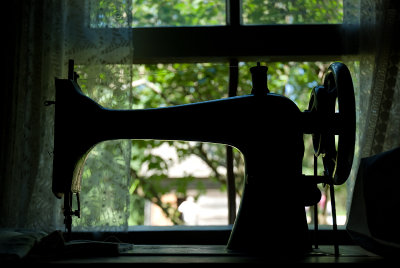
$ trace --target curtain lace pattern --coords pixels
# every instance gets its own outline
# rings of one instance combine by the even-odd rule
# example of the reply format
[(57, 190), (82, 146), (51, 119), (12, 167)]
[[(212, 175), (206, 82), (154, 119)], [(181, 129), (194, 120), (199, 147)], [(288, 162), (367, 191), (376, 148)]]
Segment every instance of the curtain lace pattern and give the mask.
[(2, 176), (2, 188), (1, 217), (0, 222), (2, 227), (13, 227), (35, 229), (49, 232), (58, 229), (63, 229), (62, 200), (58, 200), (52, 193), (52, 156), (54, 132), (54, 107), (44, 105), (45, 100), (55, 100), (55, 89), (54, 78), (67, 78), (68, 59), (74, 59), (77, 64), (93, 65), (106, 64), (110, 62), (123, 64), (131, 62), (133, 48), (131, 44), (132, 37), (129, 31), (96, 31), (87, 26), (88, 21), (85, 15), (89, 5), (89, 1), (74, 0), (70, 1), (56, 1), (22, 1), (17, 5), (18, 11), (16, 54), (14, 61), (14, 80), (9, 106), (10, 125), (6, 125), (9, 134), (6, 140), (2, 141), (2, 169), (6, 170)]
[(353, 165), (353, 169), (348, 184), (348, 207), (352, 196), (352, 191), (361, 158), (375, 155), (395, 148), (400, 146), (400, 112), (399, 108), (400, 104), (400, 78), (399, 63), (400, 57), (398, 31), (399, 33), (399, 7), (395, 8), (395, 1), (361, 1), (360, 13), (360, 89), (357, 98), (358, 103), (357, 114), (357, 128), (356, 153)]

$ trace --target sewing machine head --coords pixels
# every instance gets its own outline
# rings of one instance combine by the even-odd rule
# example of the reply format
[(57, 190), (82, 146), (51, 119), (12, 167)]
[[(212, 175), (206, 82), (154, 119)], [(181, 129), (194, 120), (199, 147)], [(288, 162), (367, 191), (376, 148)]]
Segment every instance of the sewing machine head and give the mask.
[[(138, 110), (112, 110), (104, 108), (82, 93), (71, 61), (68, 79), (56, 79), (55, 131), (53, 175), (53, 192), (57, 198), (64, 198), (64, 212), (66, 228), (70, 233), (73, 215), (80, 216), (79, 207), (77, 211), (72, 211), (72, 195), (76, 194), (79, 200), (80, 184), (84, 162), (91, 149), (99, 142), (115, 139), (143, 139), (176, 140), (210, 142), (230, 145), (240, 150), (245, 157), (245, 185), (239, 211), (227, 247), (231, 250), (265, 250), (265, 244), (273, 244), (278, 248), (292, 249), (297, 252), (303, 252), (309, 249), (308, 231), (304, 207), (319, 203), (321, 195), (317, 187), (317, 183), (342, 184), (348, 177), (352, 164), (355, 134), (355, 117), (354, 94), (350, 74), (346, 66), (340, 63), (335, 63), (331, 65), (322, 85), (315, 88), (312, 92), (308, 111), (301, 112), (293, 101), (283, 96), (269, 92), (267, 85), (267, 67), (258, 65), (252, 68), (253, 89), (249, 95), (240, 96), (170, 107)], [(305, 176), (302, 172), (302, 164), (304, 151), (303, 134), (313, 134), (315, 155), (323, 157), (325, 172), (324, 176)], [(268, 208), (280, 221), (280, 225), (268, 220), (268, 215), (259, 215), (259, 212)], [(336, 98), (339, 103), (339, 112), (335, 111)], [(335, 146), (335, 135), (339, 136), (338, 147)], [(136, 124), (127, 125), (130, 120)]]

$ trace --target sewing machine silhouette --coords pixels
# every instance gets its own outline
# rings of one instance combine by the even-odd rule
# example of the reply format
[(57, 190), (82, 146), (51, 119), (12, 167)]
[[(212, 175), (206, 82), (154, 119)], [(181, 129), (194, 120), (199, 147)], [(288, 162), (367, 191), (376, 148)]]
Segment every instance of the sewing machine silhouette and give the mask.
[[(195, 141), (225, 144), (235, 147), (243, 154), (245, 161), (245, 185), (239, 209), (227, 246), (226, 250), (277, 254), (291, 252), (297, 254), (303, 254), (309, 251), (311, 247), (305, 211), (305, 207), (317, 204), (322, 196), (316, 184), (323, 183), (332, 185), (345, 183), (350, 172), (353, 158), (355, 135), (355, 114), (354, 93), (350, 73), (344, 64), (336, 62), (331, 65), (325, 76), (323, 85), (315, 87), (312, 91), (308, 110), (301, 112), (294, 102), (286, 97), (269, 92), (267, 84), (267, 67), (258, 65), (250, 69), (252, 75), (253, 87), (250, 94), (190, 104), (159, 108), (136, 110), (113, 110), (104, 108), (82, 93), (77, 81), (77, 74), (73, 71), (74, 63), (70, 60), (68, 79), (56, 79), (54, 157), (52, 190), (57, 198), (64, 198), (64, 212), (66, 231), (71, 232), (72, 216), (80, 216), (79, 192), (82, 173), (86, 157), (92, 148), (100, 142), (113, 139), (170, 140)], [(302, 168), (304, 149), (303, 134), (312, 134), (315, 153), (315, 157), (322, 156), (325, 170), (323, 175), (303, 175)], [(72, 210), (72, 201), (75, 193), (78, 201), (78, 210)], [(338, 135), (338, 145), (335, 144), (335, 135)], [(339, 111), (334, 107), (338, 101)]]

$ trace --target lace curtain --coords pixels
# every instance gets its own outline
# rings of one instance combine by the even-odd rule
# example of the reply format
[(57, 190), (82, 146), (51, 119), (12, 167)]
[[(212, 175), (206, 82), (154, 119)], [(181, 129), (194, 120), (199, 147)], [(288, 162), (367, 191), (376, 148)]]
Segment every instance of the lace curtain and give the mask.
[(361, 80), (359, 129), (365, 131), (360, 132), (360, 139), (361, 157), (369, 156), (392, 149), (400, 145), (399, 131), (400, 129), (400, 109), (399, 52), (399, 4), (394, 1), (362, 1), (361, 12), (361, 34), (360, 38), (361, 64), (360, 68), (362, 78)]
[(67, 78), (68, 64), (68, 59), (75, 59), (76, 64), (84, 63), (90, 65), (106, 64), (110, 62), (123, 64), (131, 61), (133, 48), (129, 32), (124, 35), (119, 31), (95, 32), (88, 31), (86, 13), (88, 9), (89, 1), (73, 0), (54, 0), (32, 1), (19, 0), (14, 2), (12, 9), (15, 15), (15, 38), (12, 42), (15, 47), (15, 55), (10, 56), (13, 68), (8, 77), (9, 81), (7, 91), (3, 92), (1, 102), (4, 107), (2, 117), (2, 127), (4, 131), (1, 137), (1, 182), (0, 227), (10, 227), (34, 229), (45, 231), (52, 231), (56, 229), (64, 230), (62, 209), (63, 201), (56, 199), (51, 190), (52, 186), (52, 157), (54, 130), (54, 106), (45, 106), (44, 101), (55, 99), (55, 78)]
[(357, 106), (357, 132), (356, 149), (352, 172), (347, 186), (348, 192), (348, 207), (351, 200), (354, 183), (361, 158), (371, 156), (400, 146), (400, 79), (399, 62), (400, 58), (399, 29), (399, 13), (400, 11), (398, 2), (392, 1), (376, 0), (378, 1), (361, 1), (360, 12), (360, 70), (359, 77), (360, 85), (359, 94), (356, 99), (358, 101)]
[[(54, 108), (44, 106), (45, 101), (54, 99), (54, 77), (67, 78), (67, 63), (70, 58), (75, 59), (76, 63), (96, 66), (109, 63), (130, 63), (134, 52), (132, 45), (132, 37), (129, 30), (123, 31), (87, 31), (87, 16), (89, 1), (76, 0), (64, 1), (55, 0), (39, 1), (21, 1), (15, 1), (16, 22), (14, 43), (15, 55), (11, 55), (13, 68), (0, 101), (2, 105), (1, 168), (1, 182), (0, 226), (52, 231), (56, 229), (63, 229), (62, 202), (54, 197), (51, 191)], [(396, 1), (361, 1), (360, 14), (360, 89), (357, 98), (357, 147), (352, 178), (357, 169), (360, 158), (400, 146), (400, 105), (399, 46), (397, 37), (399, 30), (399, 8)], [(124, 147), (124, 152), (129, 158), (129, 147)], [(352, 189), (351, 179), (348, 188)]]

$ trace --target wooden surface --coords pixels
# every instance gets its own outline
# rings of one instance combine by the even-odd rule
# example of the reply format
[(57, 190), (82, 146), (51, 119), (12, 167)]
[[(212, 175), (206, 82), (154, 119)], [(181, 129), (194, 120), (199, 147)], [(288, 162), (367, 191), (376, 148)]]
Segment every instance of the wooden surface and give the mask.
[(339, 263), (348, 264), (352, 263), (357, 264), (381, 264), (386, 263), (385, 259), (354, 245), (343, 245), (339, 247), (339, 256), (335, 258), (333, 246), (323, 245), (301, 258), (293, 258), (290, 252), (285, 253), (282, 257), (260, 256), (254, 256), (237, 253), (228, 252), (223, 245), (134, 245), (124, 244), (120, 246), (120, 252), (118, 256), (83, 256), (77, 257), (71, 256), (45, 260), (40, 260), (49, 263), (126, 263), (174, 263), (178, 264), (191, 263), (259, 263), (294, 264), (298, 263), (313, 264), (332, 264)]

